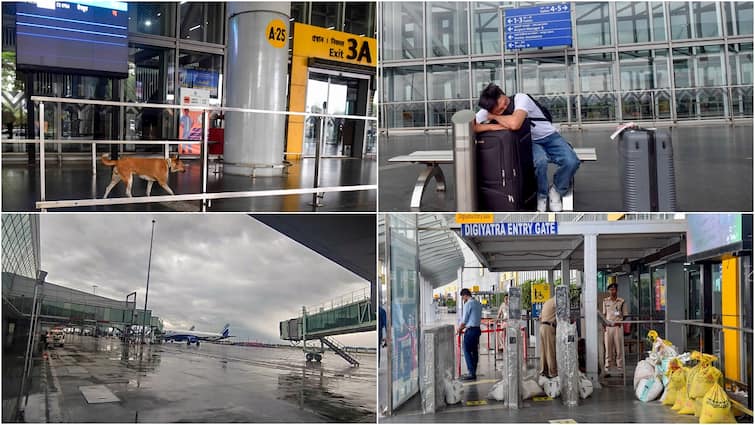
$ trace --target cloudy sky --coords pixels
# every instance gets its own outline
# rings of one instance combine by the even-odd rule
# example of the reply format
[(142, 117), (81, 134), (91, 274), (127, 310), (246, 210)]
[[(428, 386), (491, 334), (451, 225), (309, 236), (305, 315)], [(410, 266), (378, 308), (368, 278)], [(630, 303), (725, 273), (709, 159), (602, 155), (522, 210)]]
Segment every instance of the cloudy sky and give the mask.
[[(49, 282), (89, 292), (97, 285), (96, 294), (120, 300), (129, 292), (137, 291), (137, 306), (143, 308), (150, 240), (151, 220), (156, 218), (148, 307), (163, 320), (166, 328), (188, 329), (194, 324), (199, 331), (219, 332), (225, 323), (231, 323), (231, 334), (246, 339), (279, 343), (278, 322), (300, 315), (302, 305), (313, 306), (356, 290), (369, 289), (369, 283), (344, 268), (246, 215), (142, 214), (41, 214), (41, 265), (48, 273)], [(348, 345), (375, 347), (375, 332), (338, 336), (339, 341)], [(301, 219), (317, 219), (310, 215)]]

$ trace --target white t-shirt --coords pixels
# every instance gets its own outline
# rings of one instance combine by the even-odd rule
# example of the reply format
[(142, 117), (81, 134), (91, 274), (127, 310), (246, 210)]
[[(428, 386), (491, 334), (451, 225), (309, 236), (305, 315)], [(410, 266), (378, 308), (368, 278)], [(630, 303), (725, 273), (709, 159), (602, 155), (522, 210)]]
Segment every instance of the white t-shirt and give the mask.
[[(514, 108), (516, 110), (524, 110), (529, 118), (545, 118), (545, 117), (535, 103), (524, 93), (518, 93), (515, 95)], [(556, 128), (548, 121), (534, 121), (535, 126), (531, 128), (532, 140), (539, 140), (548, 136), (556, 132)], [(489, 112), (484, 109), (480, 109), (476, 115), (476, 122), (479, 124), (485, 123), (488, 119)]]

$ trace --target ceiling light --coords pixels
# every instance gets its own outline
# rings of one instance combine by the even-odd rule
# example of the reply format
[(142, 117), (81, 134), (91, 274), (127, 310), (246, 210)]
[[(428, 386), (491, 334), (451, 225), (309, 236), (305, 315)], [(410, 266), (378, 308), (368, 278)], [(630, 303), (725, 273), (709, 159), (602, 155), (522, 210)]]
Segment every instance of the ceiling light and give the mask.
[(151, 26), (151, 22), (152, 21), (148, 20), (146, 21), (145, 22), (145, 26), (149, 27)]
[(197, 25), (189, 29), (189, 31), (193, 31), (200, 28), (201, 26), (202, 25)]

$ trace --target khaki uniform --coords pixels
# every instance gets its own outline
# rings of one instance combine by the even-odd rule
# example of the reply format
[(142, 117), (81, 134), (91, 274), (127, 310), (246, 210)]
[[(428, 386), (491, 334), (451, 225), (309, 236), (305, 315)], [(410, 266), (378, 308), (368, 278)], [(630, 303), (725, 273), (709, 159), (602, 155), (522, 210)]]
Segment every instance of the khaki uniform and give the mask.
[[(605, 324), (605, 366), (606, 370), (615, 365), (619, 369), (623, 369), (624, 347), (623, 325), (619, 324), (611, 325)], [(625, 301), (618, 296), (614, 301), (609, 297), (604, 299), (602, 312), (607, 321), (622, 321), (627, 314)]]
[(540, 373), (550, 377), (554, 377), (558, 375), (556, 359), (556, 310), (555, 297), (552, 297), (543, 304), (540, 318), (539, 341), (541, 349), (540, 356)]

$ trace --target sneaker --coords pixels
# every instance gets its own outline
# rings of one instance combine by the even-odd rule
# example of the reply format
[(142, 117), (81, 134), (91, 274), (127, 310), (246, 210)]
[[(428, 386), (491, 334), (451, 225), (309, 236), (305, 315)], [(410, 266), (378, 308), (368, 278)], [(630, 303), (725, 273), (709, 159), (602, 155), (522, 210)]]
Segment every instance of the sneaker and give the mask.
[(562, 212), (562, 203), (561, 194), (556, 190), (554, 186), (551, 186), (548, 197), (550, 202), (550, 210), (554, 212)]
[(537, 211), (540, 212), (546, 212), (547, 210), (547, 202), (548, 198), (544, 197), (538, 196), (537, 205)]

